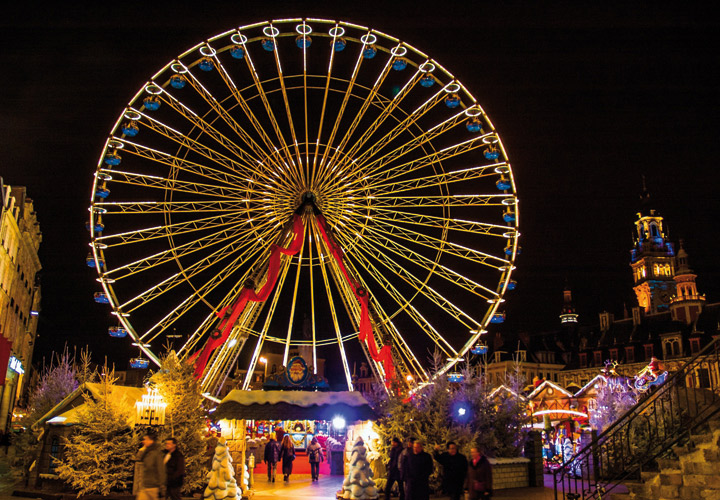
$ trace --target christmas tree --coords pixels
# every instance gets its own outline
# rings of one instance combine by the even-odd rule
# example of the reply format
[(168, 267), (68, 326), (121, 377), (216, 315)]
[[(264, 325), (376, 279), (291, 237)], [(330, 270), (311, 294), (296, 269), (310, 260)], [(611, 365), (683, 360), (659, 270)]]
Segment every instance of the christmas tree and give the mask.
[(90, 394), (84, 394), (85, 404), (78, 409), (78, 424), (77, 429), (66, 442), (62, 460), (57, 467), (57, 474), (78, 492), (78, 496), (93, 493), (98, 493), (105, 496), (113, 491), (127, 490), (132, 482), (132, 465), (138, 441), (129, 426), (130, 412), (128, 406), (112, 396), (114, 378), (114, 371), (108, 371), (107, 367), (100, 377), (99, 390), (94, 400)]
[(234, 470), (232, 466), (232, 459), (224, 438), (221, 438), (216, 446), (211, 469), (207, 474), (208, 484), (204, 492), (204, 500), (236, 500), (242, 496), (242, 490), (238, 486), (234, 476), (235, 476)]
[(378, 490), (372, 478), (373, 474), (367, 458), (367, 450), (362, 439), (359, 437), (353, 446), (349, 463), (349, 469), (348, 474), (343, 484), (343, 488), (339, 496), (344, 499), (363, 500), (378, 499)]
[(179, 360), (175, 352), (171, 350), (161, 361), (161, 369), (151, 377), (150, 381), (158, 391), (166, 404), (165, 417), (165, 425), (161, 434), (164, 440), (170, 437), (176, 438), (185, 460), (185, 473), (183, 485), (183, 491), (187, 493), (200, 488), (204, 481), (206, 473), (206, 459), (205, 454), (206, 446), (202, 436), (206, 426), (202, 406), (202, 397), (198, 381), (194, 375), (194, 368), (189, 364)]

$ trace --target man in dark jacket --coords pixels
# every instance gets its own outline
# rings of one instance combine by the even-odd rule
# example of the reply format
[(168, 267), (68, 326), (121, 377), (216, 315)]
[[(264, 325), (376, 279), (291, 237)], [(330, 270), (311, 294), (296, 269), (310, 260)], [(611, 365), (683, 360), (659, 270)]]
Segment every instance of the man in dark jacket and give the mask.
[(468, 468), (468, 462), (465, 456), (458, 452), (458, 446), (453, 442), (448, 442), (448, 451), (440, 454), (440, 446), (436, 444), (433, 456), (443, 467), (442, 490), (449, 495), (450, 500), (458, 500), (462, 497)]
[(429, 500), (430, 489), (429, 486), (429, 478), (433, 471), (433, 460), (431, 456), (423, 450), (423, 443), (416, 439), (413, 444), (413, 452), (404, 456), (402, 471), (405, 488), (405, 500)]
[(399, 461), (402, 451), (403, 451), (402, 444), (399, 438), (395, 437), (392, 440), (389, 455), (389, 461), (387, 467), (388, 472), (387, 483), (385, 491), (385, 500), (390, 500), (391, 496), (391, 492), (394, 484), (397, 483), (399, 488), (400, 500), (404, 500), (404, 486), (401, 479), (399, 467)]
[(280, 457), (280, 446), (271, 433), (269, 440), (265, 446), (264, 455), (264, 460), (267, 466), (268, 482), (275, 482), (276, 467)]
[(176, 438), (172, 437), (165, 440), (165, 446), (166, 451), (165, 460), (166, 479), (167, 491), (167, 497), (172, 500), (180, 500), (185, 471), (185, 465), (184, 456), (177, 447), (177, 442)]
[(138, 454), (137, 460), (142, 462), (142, 486), (137, 495), (137, 500), (158, 500), (162, 490), (166, 488), (165, 467), (160, 449), (160, 445), (156, 442), (156, 435), (147, 432), (142, 439), (143, 446)]
[(478, 448), (471, 448), (471, 459), (468, 466), (467, 485), (470, 500), (476, 500), (490, 498), (493, 492), (492, 487), (492, 468), (487, 458)]

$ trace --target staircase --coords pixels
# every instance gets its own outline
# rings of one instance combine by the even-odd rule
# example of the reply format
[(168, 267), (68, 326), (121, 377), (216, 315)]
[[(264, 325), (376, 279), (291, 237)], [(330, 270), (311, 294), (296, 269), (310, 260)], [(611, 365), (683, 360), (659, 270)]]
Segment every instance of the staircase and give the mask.
[(720, 420), (712, 418), (704, 432), (691, 435), (684, 445), (672, 447), (674, 458), (658, 459), (658, 471), (641, 473), (642, 482), (627, 482), (628, 493), (611, 493), (611, 500), (636, 500), (715, 499), (720, 498), (720, 446)]
[[(597, 499), (632, 500), (694, 498), (720, 498), (720, 467), (720, 452), (717, 447), (720, 436), (720, 419), (713, 419), (720, 411), (720, 339), (715, 339), (676, 372), (661, 386), (649, 393), (624, 415), (554, 472), (554, 486), (555, 500), (586, 500)], [(706, 491), (718, 486), (718, 494), (689, 496), (685, 491)]]

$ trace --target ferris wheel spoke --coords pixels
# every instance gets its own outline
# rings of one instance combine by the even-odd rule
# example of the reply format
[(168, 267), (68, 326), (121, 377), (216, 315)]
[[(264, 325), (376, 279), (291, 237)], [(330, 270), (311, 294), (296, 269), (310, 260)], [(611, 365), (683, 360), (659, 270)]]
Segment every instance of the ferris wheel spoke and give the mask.
[(243, 215), (218, 215), (196, 219), (189, 221), (149, 227), (121, 233), (111, 234), (105, 234), (95, 238), (95, 241), (103, 244), (110, 248), (116, 246), (148, 241), (160, 238), (164, 238), (170, 235), (177, 236), (213, 228), (225, 227), (238, 222)]
[[(265, 248), (257, 240), (252, 242), (249, 247), (243, 254), (236, 257), (221, 270), (213, 275), (190, 295), (184, 299), (159, 321), (145, 332), (141, 338), (146, 342), (156, 338), (190, 310), (200, 303), (207, 303), (205, 297), (236, 272), (238, 268), (246, 264), (263, 252)], [(181, 351), (187, 353), (199, 340), (204, 333), (209, 329), (212, 322), (216, 320), (215, 310), (212, 310), (206, 317), (200, 326), (181, 349)], [(250, 271), (248, 269), (241, 280), (234, 284), (221, 304), (227, 305), (239, 291)]]
[[(453, 348), (417, 309), (411, 304), (411, 300), (406, 297), (392, 285), (383, 273), (379, 272), (377, 268), (366, 258), (355, 252), (352, 256), (356, 258), (358, 262), (365, 270), (369, 275), (373, 277), (388, 294), (421, 329), (448, 355), (456, 354)], [(392, 271), (398, 272), (394, 268)]]
[[(256, 231), (245, 228), (239, 229), (242, 225), (242, 221), (228, 228), (224, 228), (214, 233), (210, 234), (176, 247), (173, 247), (163, 251), (122, 266), (105, 271), (105, 276), (112, 278), (117, 281), (139, 273), (147, 271), (157, 266), (180, 259), (197, 252), (210, 249), (212, 247), (221, 243), (229, 241), (234, 242), (243, 237), (254, 236), (261, 227), (256, 227)], [(267, 227), (269, 223), (264, 224), (267, 234)], [(235, 230), (231, 232), (229, 230), (234, 228)]]
[[(289, 148), (268, 98), (254, 65), (249, 49), (244, 57), (256, 88), (259, 92), (259, 96), (262, 102), (269, 120), (279, 142), (281, 152), (278, 152), (278, 156), (284, 157), (284, 162), (297, 173), (299, 173), (298, 166), (290, 155)], [(273, 52), (277, 52), (277, 47), (275, 47)], [(277, 151), (277, 147), (274, 149)]]
[(421, 118), (445, 98), (446, 94), (443, 90), (440, 90), (432, 96), (410, 113), (410, 114), (397, 124), (381, 138), (369, 146), (367, 150), (357, 155), (356, 160), (358, 164), (363, 164), (384, 148), (400, 135), (411, 129), (417, 122)]
[(292, 302), (290, 310), (290, 314), (288, 324), (283, 360), (283, 366), (286, 366), (289, 358), (289, 352), (294, 316), (295, 308), (297, 301), (297, 297), (302, 267), (302, 263), (305, 246), (305, 236), (307, 232), (307, 223), (303, 227), (303, 243), (299, 252), (298, 253), (298, 260), (294, 286), (292, 297)]
[(208, 136), (238, 157), (245, 165), (253, 165), (260, 164), (267, 155), (256, 145), (242, 128), (217, 101), (195, 78), (189, 70), (187, 74), (191, 76), (189, 80), (206, 103), (246, 144), (252, 150), (252, 154), (238, 145), (215, 127), (169, 93), (163, 90), (161, 94), (161, 100), (193, 126)]
[(476, 295), (488, 300), (493, 300), (498, 297), (498, 293), (468, 278), (444, 265), (437, 263), (430, 259), (389, 238), (384, 234), (380, 232), (374, 232), (371, 234), (366, 233), (362, 236), (366, 240), (370, 240), (380, 247), (385, 249), (401, 257), (407, 261), (421, 267), (430, 272)]
[(280, 292), (283, 288), (290, 268), (291, 259), (283, 259), (280, 273), (275, 293), (274, 293), (262, 328), (260, 331), (256, 345), (252, 355), (248, 371), (245, 379), (243, 383), (242, 390), (248, 390), (255, 368), (259, 359), (260, 354), (276, 310), (277, 304), (280, 297)]
[(348, 362), (347, 355), (345, 350), (344, 341), (339, 324), (337, 312), (331, 289), (326, 266), (326, 261), (333, 262), (333, 259), (314, 223), (312, 226), (314, 236), (314, 240), (320, 242), (318, 250), (320, 257), (320, 269), (322, 276), (324, 285), (328, 299), (329, 306), (337, 341), (348, 388), (350, 391), (354, 390)]
[(445, 133), (450, 131), (459, 124), (467, 119), (466, 111), (461, 111), (450, 118), (430, 128), (423, 133), (414, 137), (408, 141), (385, 153), (375, 157), (371, 156), (360, 160), (362, 168), (366, 169), (365, 175), (371, 174), (382, 168), (393, 161), (427, 144), (432, 144), (432, 140), (436, 139)]
[(373, 182), (386, 181), (442, 162), (446, 160), (469, 152), (487, 145), (484, 141), (489, 134), (475, 137), (457, 144), (417, 158), (404, 163), (392, 165), (390, 161), (380, 161), (365, 177), (373, 180)]
[(334, 123), (327, 141), (327, 145), (323, 153), (319, 168), (314, 172), (313, 185), (314, 186), (321, 182), (329, 167), (335, 160), (338, 151), (332, 152), (332, 159), (328, 164), (327, 159), (340, 127), (341, 122), (348, 103), (360, 69), (364, 59), (363, 54), (363, 50), (360, 50), (349, 82), (344, 93), (342, 102), (339, 109)]
[(437, 238), (424, 233), (405, 228), (392, 223), (383, 222), (375, 219), (376, 224), (367, 228), (367, 230), (376, 234), (383, 234), (390, 235), (409, 242), (419, 244), (436, 252), (450, 255), (482, 265), (497, 269), (507, 264), (507, 259), (493, 255), (455, 243), (446, 239)]
[[(404, 192), (449, 185), (457, 182), (470, 181), (486, 177), (497, 176), (495, 169), (499, 166), (504, 164), (493, 164), (476, 166), (448, 172), (443, 172), (428, 176), (411, 179), (392, 182), (373, 184), (370, 188), (374, 196), (385, 196), (392, 195)], [(359, 187), (352, 191), (361, 191), (364, 189)]]
[[(244, 194), (243, 189), (235, 187), (213, 185), (201, 183), (182, 181), (159, 176), (124, 171), (105, 169), (101, 169), (100, 172), (108, 175), (112, 175), (112, 182), (125, 184), (148, 188), (159, 189), (164, 191), (172, 188), (174, 191), (196, 195), (207, 196), (211, 196), (235, 200)], [(239, 201), (250, 201), (246, 199)]]
[[(504, 194), (491, 195), (487, 194), (454, 194), (450, 195), (442, 195), (410, 196), (350, 197), (348, 207), (363, 207), (372, 209), (381, 208), (399, 209), (416, 208), (443, 207), (451, 208), (456, 207), (499, 206), (508, 205), (513, 199), (512, 197)], [(360, 205), (357, 203), (364, 200), (367, 202), (367, 205)], [(508, 200), (504, 204), (503, 200)]]
[(128, 138), (115, 137), (115, 139), (135, 149), (135, 154), (155, 160), (154, 156), (158, 154), (162, 157), (170, 157), (176, 163), (186, 162), (201, 171), (215, 174), (220, 180), (225, 177), (241, 179), (240, 175), (258, 175), (257, 168), (259, 161), (250, 155), (238, 156), (234, 151), (230, 151), (236, 159), (232, 159), (226, 155), (189, 137), (181, 132), (174, 129), (160, 121), (144, 113), (136, 112), (142, 117), (137, 121), (146, 128), (155, 132), (159, 135), (169, 139), (180, 146), (192, 151), (206, 158), (212, 162), (224, 168), (224, 170), (213, 169), (203, 164), (199, 164), (178, 158), (174, 156), (142, 145), (134, 142)]
[(389, 118), (419, 81), (423, 73), (418, 69), (402, 88), (382, 110), (376, 119), (368, 127), (362, 135), (349, 149), (346, 157), (354, 158), (356, 152), (360, 150), (380, 127)]
[(391, 223), (400, 223), (409, 224), (443, 230), (461, 231), (481, 235), (508, 238), (514, 237), (516, 232), (513, 228), (503, 225), (484, 223), (482, 222), (428, 215), (373, 206), (373, 215), (368, 215), (353, 211), (348, 211), (348, 216), (352, 216), (369, 220), (376, 220)]
[(123, 214), (127, 215), (166, 214), (221, 212), (245, 213), (252, 214), (254, 210), (247, 207), (247, 201), (240, 201), (230, 202), (226, 200), (212, 200), (208, 201), (197, 200), (193, 201), (152, 201), (130, 202), (95, 202), (92, 206), (104, 210), (103, 214)]
[[(391, 286), (387, 278), (388, 275), (396, 274), (404, 281), (458, 321), (470, 329), (479, 328), (479, 322), (439, 292), (418, 278), (393, 258), (384, 253), (382, 246), (371, 243), (366, 247), (358, 247), (358, 251), (352, 255), (361, 262), (364, 268), (380, 282), (385, 282)], [(391, 274), (384, 273), (375, 266), (373, 262), (382, 264)], [(404, 307), (406, 301), (399, 304)]]

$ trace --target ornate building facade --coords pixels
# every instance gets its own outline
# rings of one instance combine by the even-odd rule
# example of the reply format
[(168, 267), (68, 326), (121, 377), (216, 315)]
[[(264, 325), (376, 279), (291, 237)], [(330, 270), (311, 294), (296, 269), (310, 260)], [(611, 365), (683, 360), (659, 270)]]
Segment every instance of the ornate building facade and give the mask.
[(32, 200), (27, 195), (25, 187), (4, 185), (0, 177), (0, 186), (2, 190), (2, 210), (0, 218), (0, 330), (0, 376), (2, 395), (0, 399), (0, 430), (6, 431), (11, 420), (13, 410), (18, 398), (24, 394), (28, 381), (36, 335), (41, 295), (39, 277), (41, 267), (38, 251), (42, 238)]

